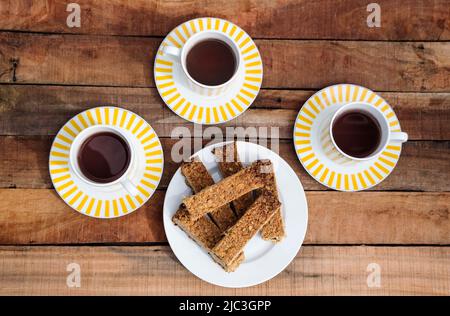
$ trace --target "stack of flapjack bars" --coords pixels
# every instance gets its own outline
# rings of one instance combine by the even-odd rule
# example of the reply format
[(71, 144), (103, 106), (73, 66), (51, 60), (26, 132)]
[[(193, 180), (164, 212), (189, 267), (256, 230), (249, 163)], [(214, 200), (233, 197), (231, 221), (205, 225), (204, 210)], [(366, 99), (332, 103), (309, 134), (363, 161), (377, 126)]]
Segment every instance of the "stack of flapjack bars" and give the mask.
[(194, 194), (185, 198), (172, 219), (184, 232), (206, 250), (219, 265), (227, 272), (235, 271), (244, 260), (243, 248), (260, 230), (262, 239), (274, 242), (280, 242), (285, 235), (284, 226), (273, 167), (271, 160), (257, 160), (247, 167), (243, 166), (238, 156), (236, 143), (232, 142), (222, 147), (216, 147), (213, 151), (223, 178), (220, 182), (215, 183), (203, 164), (195, 158), (181, 166), (181, 171)]

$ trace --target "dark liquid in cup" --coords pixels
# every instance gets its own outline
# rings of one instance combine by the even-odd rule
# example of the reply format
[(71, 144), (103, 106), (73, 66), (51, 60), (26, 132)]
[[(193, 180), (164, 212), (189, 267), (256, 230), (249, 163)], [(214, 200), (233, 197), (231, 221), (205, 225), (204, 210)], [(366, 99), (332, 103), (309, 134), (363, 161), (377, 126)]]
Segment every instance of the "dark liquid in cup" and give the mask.
[(236, 70), (236, 59), (232, 48), (227, 44), (219, 40), (212, 39), (199, 42), (187, 53), (186, 62), (187, 71), (193, 79), (202, 84), (210, 86), (215, 86), (223, 84), (232, 78)]
[(93, 135), (86, 139), (79, 149), (78, 156), (78, 164), (82, 173), (90, 180), (99, 183), (108, 183), (116, 180), (122, 176), (128, 168), (130, 161), (130, 150), (126, 142), (119, 136), (110, 132), (102, 132)]
[(369, 156), (378, 148), (381, 140), (381, 130), (379, 125), (375, 118), (367, 112), (359, 111), (349, 111), (340, 115), (334, 122), (332, 129), (333, 137), (336, 144), (343, 152), (353, 157), (362, 158)]

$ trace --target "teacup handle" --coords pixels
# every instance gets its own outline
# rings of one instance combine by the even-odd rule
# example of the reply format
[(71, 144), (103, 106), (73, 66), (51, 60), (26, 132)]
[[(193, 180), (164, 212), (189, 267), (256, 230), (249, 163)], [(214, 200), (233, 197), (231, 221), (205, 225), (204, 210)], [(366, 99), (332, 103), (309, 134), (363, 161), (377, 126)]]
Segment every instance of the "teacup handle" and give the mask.
[(408, 139), (408, 134), (403, 132), (391, 132), (390, 135), (390, 140), (393, 141), (397, 141), (402, 143), (407, 141)]
[(176, 58), (177, 61), (179, 61), (181, 54), (181, 49), (178, 48), (173, 46), (167, 46), (163, 47), (162, 51), (166, 54), (170, 55)]
[(139, 194), (139, 192), (134, 184), (133, 185), (129, 179), (124, 179), (124, 180), (119, 183), (125, 188), (125, 190), (133, 196), (135, 196)]

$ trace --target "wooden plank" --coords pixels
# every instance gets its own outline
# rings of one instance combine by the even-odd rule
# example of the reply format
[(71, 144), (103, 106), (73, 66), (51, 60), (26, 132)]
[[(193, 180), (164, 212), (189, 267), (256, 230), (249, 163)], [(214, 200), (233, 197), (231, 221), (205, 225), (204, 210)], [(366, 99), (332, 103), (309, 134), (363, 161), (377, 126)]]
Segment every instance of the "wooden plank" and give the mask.
[[(422, 91), (447, 92), (450, 85), (450, 42), (384, 42), (269, 40), (256, 40), (264, 65), (264, 75), (263, 88), (290, 88), (317, 89), (331, 84), (345, 82), (360, 84), (376, 90), (387, 91)], [(154, 87), (152, 69), (154, 55), (161, 40), (153, 38), (57, 35), (51, 35), (2, 32), (0, 36), (1, 55), (0, 64), (0, 82), (91, 85), (131, 86)], [(12, 59), (18, 64), (14, 68)]]
[[(183, 126), (192, 130), (193, 125), (175, 115), (163, 102), (154, 88), (89, 87), (65, 86), (15, 85), (0, 85), (0, 135), (55, 135), (60, 127), (73, 116), (84, 110), (101, 105), (108, 105), (124, 107), (141, 115), (153, 126), (160, 137), (170, 137), (173, 129), (178, 126)], [(393, 106), (400, 120), (403, 129), (408, 132), (410, 140), (450, 140), (450, 93), (380, 93)], [(309, 90), (271, 90), (263, 89), (249, 110), (238, 118), (227, 123), (218, 125), (223, 131), (227, 127), (267, 127), (271, 126), (279, 128), (279, 138), (292, 138), (293, 123), (298, 112), (303, 104), (314, 92)]]
[[(151, 200), (136, 212), (120, 218), (108, 220), (101, 220), (88, 217), (80, 214), (68, 207), (60, 198), (54, 190), (0, 190), (2, 199), (0, 209), (5, 210), (9, 208), (9, 212), (2, 212), (0, 227), (8, 230), (17, 232), (17, 236), (10, 239), (5, 235), (1, 239), (0, 244), (38, 244), (59, 243), (63, 244), (82, 243), (148, 242), (153, 241), (165, 241), (164, 229), (162, 223), (162, 210), (164, 198), (164, 191), (157, 191)], [(35, 224), (22, 226), (21, 221), (33, 222)], [(21, 214), (21, 210), (26, 213)]]
[[(405, 144), (398, 164), (392, 174), (372, 190), (403, 190), (426, 191), (450, 191), (450, 184), (448, 180), (448, 171), (450, 167), (450, 142), (424, 142), (410, 141)], [(0, 188), (51, 188), (52, 186), (48, 170), (48, 158), (53, 137), (0, 137)], [(327, 189), (308, 175), (298, 160), (291, 141), (282, 140), (279, 144), (279, 153), (289, 164), (297, 174), (306, 190), (323, 190)], [(165, 165), (162, 179), (159, 188), (165, 188), (179, 166), (179, 161), (173, 159), (171, 153), (178, 140), (174, 139), (161, 138), (162, 145), (165, 156)], [(195, 148), (191, 138), (191, 149)]]
[[(305, 242), (309, 244), (450, 244), (450, 237), (448, 230), (450, 223), (449, 215), (450, 193), (403, 193), (369, 192), (353, 193), (331, 192), (306, 192), (309, 208), (309, 219), (308, 230)], [(41, 189), (34, 190), (14, 189), (2, 189), (0, 193), (0, 244), (62, 244), (166, 242), (162, 222), (162, 208), (165, 192), (158, 190), (145, 206), (133, 213), (121, 218), (106, 220), (94, 219), (73, 211), (61, 200), (53, 190)]]
[[(197, 278), (183, 267), (176, 259), (167, 246), (155, 246), (151, 247), (0, 247), (0, 295), (225, 295), (229, 296), (252, 295), (450, 295), (450, 247), (342, 247), (304, 246), (291, 264), (281, 273), (273, 279), (260, 285), (248, 288), (236, 289), (224, 288), (211, 285)], [(70, 263), (77, 263), (80, 267), (80, 287), (68, 288), (67, 283), (68, 276), (74, 270), (66, 270)], [(368, 287), (368, 280), (371, 269), (370, 264), (376, 264), (380, 267), (381, 278), (380, 287)]]
[[(2, 58), (0, 60), (0, 82), (41, 83), (81, 84), (96, 85), (154, 86), (153, 75), (153, 64), (154, 56), (161, 40), (148, 38), (87, 36), (77, 36), (45, 35), (14, 33), (0, 33), (0, 50)], [(12, 67), (12, 60), (18, 60), (17, 70)]]
[(61, 0), (33, 1), (17, 0), (4, 2), (0, 6), (0, 29), (22, 31), (118, 35), (159, 36), (167, 34), (171, 29), (183, 22), (196, 17), (212, 16), (228, 19), (242, 27), (254, 37), (277, 38), (365, 39), (388, 40), (450, 40), (450, 32), (448, 8), (448, 2), (444, 0), (378, 0), (382, 14), (382, 28), (368, 28), (366, 21), (368, 15), (367, 8), (368, 3), (355, 0), (336, 1), (330, 0), (323, 1), (291, 0), (274, 1), (268, 0), (176, 1), (141, 0), (129, 1), (118, 1), (98, 0), (94, 2), (86, 0), (77, 0), (81, 8), (81, 28), (68, 28), (65, 22), (69, 13), (65, 12), (68, 2)]

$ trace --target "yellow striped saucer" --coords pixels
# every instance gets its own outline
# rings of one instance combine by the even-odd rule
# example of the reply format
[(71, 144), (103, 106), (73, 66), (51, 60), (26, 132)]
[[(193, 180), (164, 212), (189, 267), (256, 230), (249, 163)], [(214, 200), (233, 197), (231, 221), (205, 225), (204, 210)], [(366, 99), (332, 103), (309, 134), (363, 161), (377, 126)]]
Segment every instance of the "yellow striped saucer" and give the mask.
[[(52, 145), (49, 160), (49, 169), (52, 182), (58, 194), (69, 206), (81, 213), (96, 218), (114, 218), (128, 214), (140, 207), (150, 198), (158, 186), (163, 170), (163, 153), (161, 144), (158, 137), (152, 127), (142, 118), (130, 111), (115, 107), (97, 107), (83, 112), (70, 119), (61, 129), (56, 136)], [(130, 179), (139, 191), (138, 195), (132, 196), (119, 184), (115, 184), (105, 187), (99, 187), (90, 185), (78, 177), (69, 163), (69, 151), (75, 137), (84, 129), (99, 124), (109, 125), (119, 129), (130, 139), (135, 153), (135, 165), (130, 172)]]
[[(247, 33), (231, 22), (222, 19), (206, 17), (190, 20), (178, 26), (168, 34), (160, 46), (155, 59), (154, 68), (154, 77), (159, 94), (170, 109), (182, 118), (197, 124), (216, 124), (228, 121), (242, 114), (254, 101), (260, 89), (263, 76), (263, 69), (261, 57), (255, 44)], [(180, 48), (193, 34), (204, 30), (211, 30), (224, 33), (233, 39), (239, 48), (243, 62), (238, 71), (236, 82), (223, 94), (215, 97), (211, 96), (203, 96), (191, 90), (184, 81), (184, 76), (181, 65), (162, 52), (165, 46), (174, 46)]]
[(316, 93), (307, 100), (299, 112), (295, 122), (293, 138), (296, 152), (301, 163), (310, 175), (323, 185), (336, 190), (345, 191), (358, 191), (367, 189), (376, 185), (382, 181), (391, 173), (398, 161), (401, 151), (401, 142), (390, 142), (385, 151), (373, 159), (365, 161), (356, 161), (346, 158), (336, 150), (331, 141), (329, 133), (329, 126), (332, 116), (339, 107), (350, 102), (360, 101), (370, 103), (380, 109), (387, 119), (393, 132), (401, 132), (401, 127), (395, 113), (388, 103), (380, 96), (367, 88), (350, 84), (338, 84), (323, 89)]

